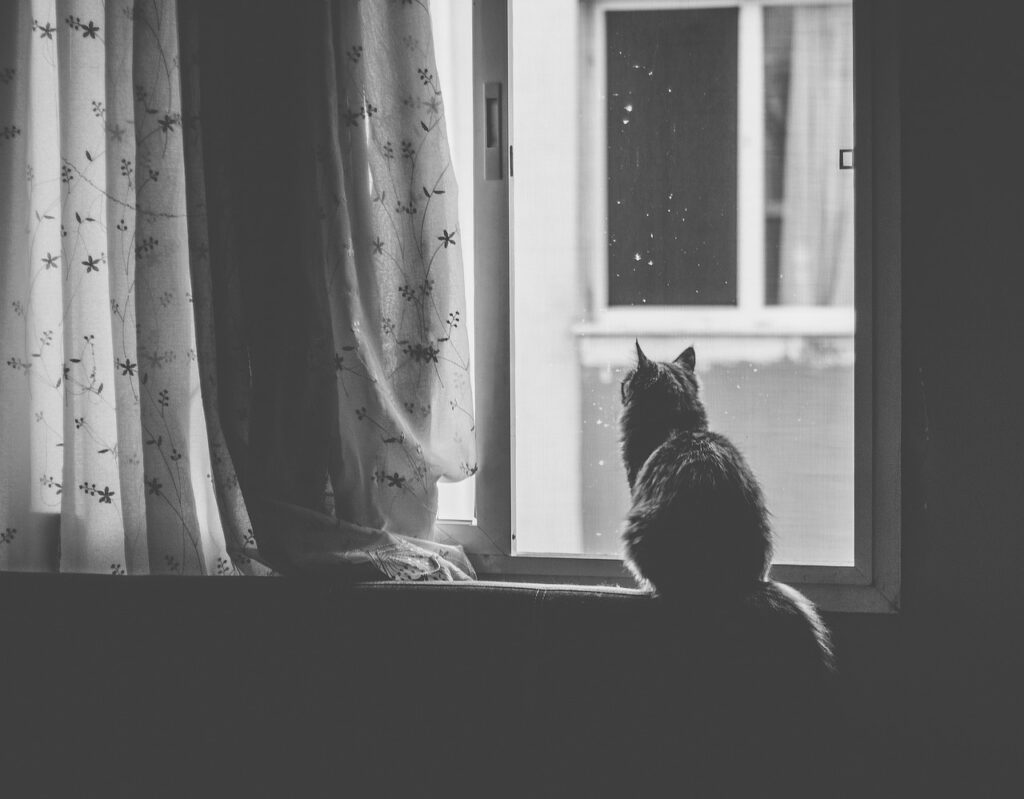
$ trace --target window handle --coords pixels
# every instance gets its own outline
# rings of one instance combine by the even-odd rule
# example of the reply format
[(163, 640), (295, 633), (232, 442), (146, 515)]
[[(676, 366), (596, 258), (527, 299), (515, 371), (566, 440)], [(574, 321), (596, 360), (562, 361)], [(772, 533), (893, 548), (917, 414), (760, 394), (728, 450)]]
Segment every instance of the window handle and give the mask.
[(854, 169), (854, 151), (851, 147), (850, 149), (839, 149), (839, 169), (843, 170), (846, 169)]
[(502, 84), (498, 82), (486, 82), (484, 86), (484, 114), (485, 180), (499, 180), (503, 179), (502, 168), (502, 99), (501, 94)]

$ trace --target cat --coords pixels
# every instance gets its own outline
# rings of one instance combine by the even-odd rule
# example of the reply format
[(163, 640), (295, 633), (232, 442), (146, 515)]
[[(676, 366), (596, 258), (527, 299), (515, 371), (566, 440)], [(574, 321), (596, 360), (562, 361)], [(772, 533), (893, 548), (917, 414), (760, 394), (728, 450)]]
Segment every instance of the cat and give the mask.
[(648, 359), (636, 341), (637, 364), (622, 380), (621, 453), (633, 502), (622, 530), (626, 564), (640, 583), (662, 597), (684, 603), (694, 598), (728, 604), (732, 599), (757, 616), (781, 622), (792, 635), (791, 641), (828, 670), (834, 667), (829, 633), (812, 603), (793, 588), (766, 580), (773, 553), (773, 535), (762, 489), (742, 454), (724, 435), (710, 431), (695, 372), (695, 349), (689, 346), (671, 362), (661, 363)]

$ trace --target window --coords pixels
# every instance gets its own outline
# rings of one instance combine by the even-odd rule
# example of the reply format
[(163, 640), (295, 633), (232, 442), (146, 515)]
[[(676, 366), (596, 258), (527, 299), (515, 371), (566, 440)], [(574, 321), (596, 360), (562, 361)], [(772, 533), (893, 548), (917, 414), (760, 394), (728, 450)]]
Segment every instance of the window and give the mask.
[[(628, 491), (617, 451), (618, 382), (632, 363), (635, 336), (651, 356), (668, 360), (693, 343), (712, 426), (739, 443), (764, 486), (778, 536), (773, 577), (795, 584), (827, 608), (892, 610), (898, 591), (899, 425), (897, 121), (892, 36), (881, 4), (818, 0), (559, 0), (555, 2), (479, 2), (473, 23), (474, 72), (470, 89), (448, 87), (447, 111), (474, 103), (473, 126), (451, 131), (457, 174), (466, 175), (474, 158), (471, 199), (462, 178), (463, 227), (475, 226), (475, 318), (476, 376), (480, 468), (472, 493), (445, 496), (445, 532), (466, 545), (484, 574), (572, 580), (622, 578), (618, 527), (628, 507)], [(436, 33), (439, 65), (461, 46), (466, 61), (465, 38)], [(446, 20), (469, 11), (434, 0)], [(856, 138), (856, 170), (840, 162), (840, 151), (853, 152)]]

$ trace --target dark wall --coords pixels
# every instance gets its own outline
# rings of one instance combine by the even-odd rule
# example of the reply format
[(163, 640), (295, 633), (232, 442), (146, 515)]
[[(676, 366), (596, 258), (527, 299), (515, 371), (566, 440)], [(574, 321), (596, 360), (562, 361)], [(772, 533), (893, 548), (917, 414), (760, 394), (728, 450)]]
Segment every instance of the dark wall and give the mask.
[(1024, 161), (1018, 155), (1024, 136), (1024, 54), (1007, 4), (954, 4), (907, 0), (902, 3), (902, 54), (903, 482), (903, 608), (896, 617), (831, 616), (851, 707), (865, 751), (865, 776), (878, 788), (900, 785), (907, 795), (1001, 795), (1020, 783), (1024, 663), (1022, 563), (1024, 559), (1024, 434), (1020, 404), (1020, 348), (1024, 341), (1022, 232), (1024, 228)]

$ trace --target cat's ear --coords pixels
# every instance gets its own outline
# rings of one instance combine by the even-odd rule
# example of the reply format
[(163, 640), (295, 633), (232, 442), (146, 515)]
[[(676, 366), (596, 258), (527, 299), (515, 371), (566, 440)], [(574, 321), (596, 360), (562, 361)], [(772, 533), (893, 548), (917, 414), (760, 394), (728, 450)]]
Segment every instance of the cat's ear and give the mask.
[(674, 361), (675, 364), (682, 366), (690, 371), (693, 371), (695, 367), (695, 351), (692, 346), (686, 348)]
[(647, 357), (642, 350), (637, 339), (635, 343), (638, 361), (638, 370), (643, 369), (651, 365), (651, 361)]

